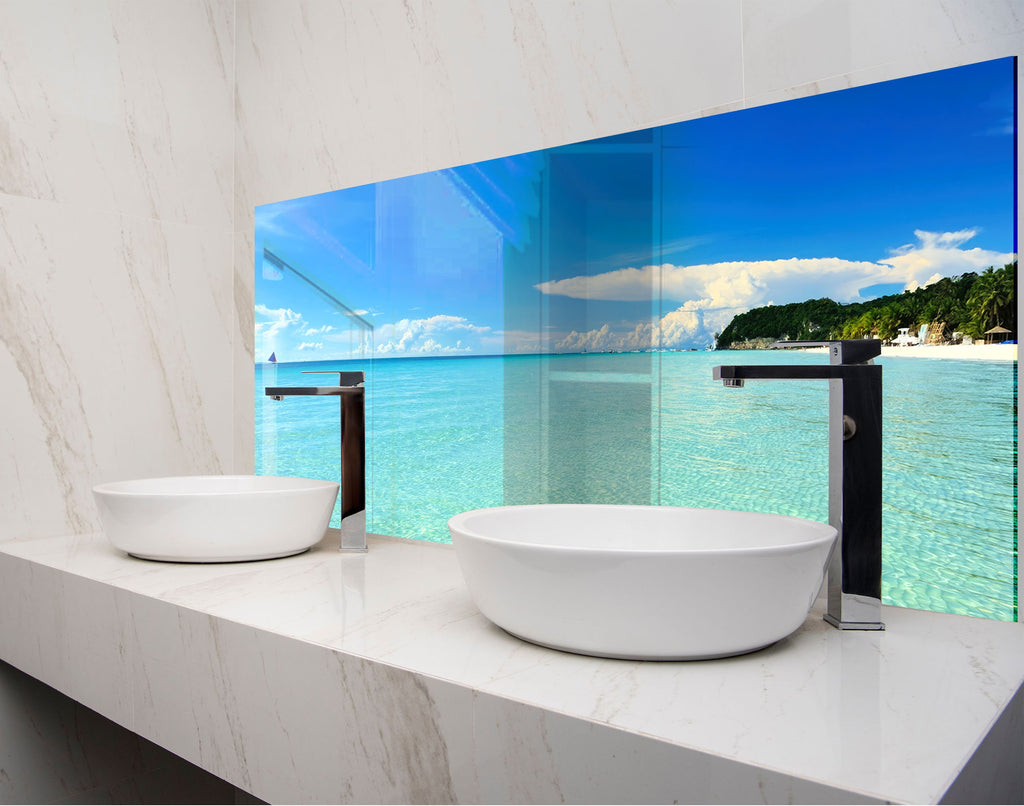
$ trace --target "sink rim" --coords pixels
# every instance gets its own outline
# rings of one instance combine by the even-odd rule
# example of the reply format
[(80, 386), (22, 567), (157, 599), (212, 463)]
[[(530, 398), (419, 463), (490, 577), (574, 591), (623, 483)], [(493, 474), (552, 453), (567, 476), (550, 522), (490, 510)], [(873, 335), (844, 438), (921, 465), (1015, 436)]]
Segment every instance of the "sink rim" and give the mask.
[[(563, 550), (569, 552), (592, 552), (653, 555), (701, 555), (786, 552), (833, 542), (839, 533), (831, 524), (797, 516), (741, 510), (663, 505), (601, 504), (527, 504), (481, 508), (460, 513), (449, 519), (449, 530), (457, 530), (472, 538), (500, 545), (529, 547), (541, 550)], [(807, 531), (821, 532), (803, 539), (786, 542), (768, 542), (758, 545), (697, 547), (679, 546), (654, 547), (636, 546), (627, 544), (606, 546), (552, 542), (539, 542), (485, 534), (468, 526), (466, 522), (473, 518), (513, 511), (568, 511), (585, 509), (623, 512), (641, 510), (676, 515), (684, 512), (706, 514), (712, 517), (724, 517), (771, 521), (775, 523), (797, 525)]]
[[(196, 474), (121, 480), (100, 483), (93, 487), (94, 494), (131, 497), (153, 496), (168, 497), (260, 495), (261, 496), (293, 493), (301, 491), (317, 490), (339, 485), (336, 481), (295, 477), (237, 474)], [(239, 486), (233, 488), (224, 483), (222, 489), (185, 489), (184, 484), (202, 482), (216, 484), (223, 482), (239, 483), (253, 483), (251, 487)], [(156, 485), (168, 483), (183, 483), (182, 489), (159, 489)]]

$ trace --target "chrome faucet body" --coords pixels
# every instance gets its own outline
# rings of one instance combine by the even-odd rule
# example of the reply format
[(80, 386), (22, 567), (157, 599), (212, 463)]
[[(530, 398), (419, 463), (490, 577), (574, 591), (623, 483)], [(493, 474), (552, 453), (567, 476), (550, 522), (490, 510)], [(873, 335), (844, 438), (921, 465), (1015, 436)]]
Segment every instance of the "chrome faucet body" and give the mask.
[(829, 347), (829, 365), (800, 365), (718, 366), (713, 369), (713, 379), (722, 380), (727, 387), (742, 387), (747, 379), (823, 379), (829, 381), (829, 522), (838, 532), (837, 546), (830, 560), (828, 572), (826, 621), (839, 629), (882, 630), (881, 606), (882, 516), (882, 368), (872, 361), (881, 353), (881, 341), (871, 339), (823, 342), (777, 341), (772, 347)]
[(265, 394), (275, 400), (282, 400), (288, 396), (340, 396), (340, 457), (341, 461), (340, 482), (341, 509), (340, 550), (348, 552), (363, 552), (367, 550), (366, 537), (365, 454), (365, 390), (362, 385), (365, 379), (364, 373), (360, 371), (304, 371), (304, 374), (335, 374), (339, 376), (338, 386), (316, 387), (265, 387)]

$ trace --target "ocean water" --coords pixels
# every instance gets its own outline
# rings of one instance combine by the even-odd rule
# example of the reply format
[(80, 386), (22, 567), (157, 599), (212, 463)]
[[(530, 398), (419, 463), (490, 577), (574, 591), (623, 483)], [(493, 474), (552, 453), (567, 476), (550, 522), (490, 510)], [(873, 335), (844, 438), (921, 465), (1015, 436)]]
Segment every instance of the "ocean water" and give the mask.
[[(367, 372), (368, 527), (371, 532), (447, 542), (447, 519), (464, 510), (515, 503), (566, 502), (651, 503), (771, 512), (827, 521), (827, 383), (810, 381), (748, 382), (744, 389), (728, 389), (711, 380), (711, 367), (724, 363), (823, 363), (824, 355), (732, 351), (621, 355), (531, 356), (415, 359), (264, 365), (256, 366), (256, 473), (329, 478), (338, 477), (338, 407), (336, 398), (290, 398), (277, 403), (262, 395), (263, 386), (329, 383), (300, 373), (310, 369), (362, 369)], [(1006, 620), (1016, 619), (1016, 363), (896, 357), (879, 360), (883, 367), (883, 600), (890, 604)]]

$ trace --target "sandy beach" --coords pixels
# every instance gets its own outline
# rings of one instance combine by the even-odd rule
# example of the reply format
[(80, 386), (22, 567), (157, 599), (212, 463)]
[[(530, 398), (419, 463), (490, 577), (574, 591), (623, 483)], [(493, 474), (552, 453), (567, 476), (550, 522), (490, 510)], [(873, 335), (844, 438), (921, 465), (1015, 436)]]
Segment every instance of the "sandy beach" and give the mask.
[(925, 345), (903, 346), (883, 346), (881, 355), (885, 358), (894, 357), (906, 357), (968, 360), (1013, 361), (1017, 360), (1017, 345), (991, 344), (979, 344), (961, 345)]
[[(882, 346), (881, 357), (886, 358), (893, 357), (950, 359), (965, 360), (1004, 361), (1011, 362), (1017, 360), (1017, 344), (974, 344), (968, 345), (959, 344), (955, 345)], [(806, 352), (826, 352), (826, 347), (800, 348)]]

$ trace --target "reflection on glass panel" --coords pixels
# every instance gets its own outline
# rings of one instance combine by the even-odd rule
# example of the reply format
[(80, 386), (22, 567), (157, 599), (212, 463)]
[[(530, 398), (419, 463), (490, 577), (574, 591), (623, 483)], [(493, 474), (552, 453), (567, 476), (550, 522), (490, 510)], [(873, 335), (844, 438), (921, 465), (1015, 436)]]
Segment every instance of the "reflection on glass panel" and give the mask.
[(335, 477), (337, 424), (334, 408), (273, 408), (260, 396), (264, 385), (302, 383), (300, 370), (367, 368), (369, 531), (445, 542), (447, 518), (463, 510), (507, 504), (562, 502), (638, 503), (754, 510), (827, 520), (827, 384), (767, 383), (738, 393), (711, 382), (711, 367), (721, 363), (823, 362), (822, 355), (767, 352), (723, 357), (720, 349), (756, 350), (779, 338), (880, 338), (884, 343), (885, 425), (883, 597), (889, 603), (1004, 619), (1016, 618), (1016, 347), (986, 342), (1016, 340), (1016, 274), (1014, 200), (1015, 96), (1013, 59), (1002, 60), (496, 159), (256, 208), (257, 276), (257, 471)]
[[(612, 299), (587, 285), (589, 276), (627, 261), (650, 267), (656, 263), (660, 197), (655, 191), (661, 160), (650, 131), (643, 138), (613, 138), (554, 150), (546, 155), (539, 189), (540, 199), (536, 239), (526, 248), (507, 247), (505, 264), (506, 330), (538, 353), (557, 355), (528, 367), (522, 362), (509, 362), (505, 369), (506, 407), (504, 497), (506, 504), (603, 502), (613, 504), (649, 504), (657, 501), (657, 443), (653, 438), (657, 416), (657, 355), (653, 350), (658, 298), (656, 276), (650, 272), (631, 290), (628, 302)], [(568, 294), (545, 292), (566, 283), (574, 285)], [(516, 304), (525, 294), (530, 305)]]
[[(255, 466), (259, 474), (338, 480), (341, 476), (339, 399), (335, 397), (295, 397), (276, 402), (263, 393), (268, 386), (336, 386), (338, 376), (306, 374), (336, 371), (338, 362), (306, 357), (329, 351), (344, 358), (345, 369), (364, 371), (368, 387), (372, 382), (373, 328), (360, 314), (339, 300), (326, 279), (312, 276), (264, 246), (261, 252), (256, 279), (255, 348), (258, 360), (255, 369)], [(341, 501), (339, 496), (331, 521), (333, 528), (341, 527)], [(372, 476), (367, 476), (367, 495), (372, 496)]]

